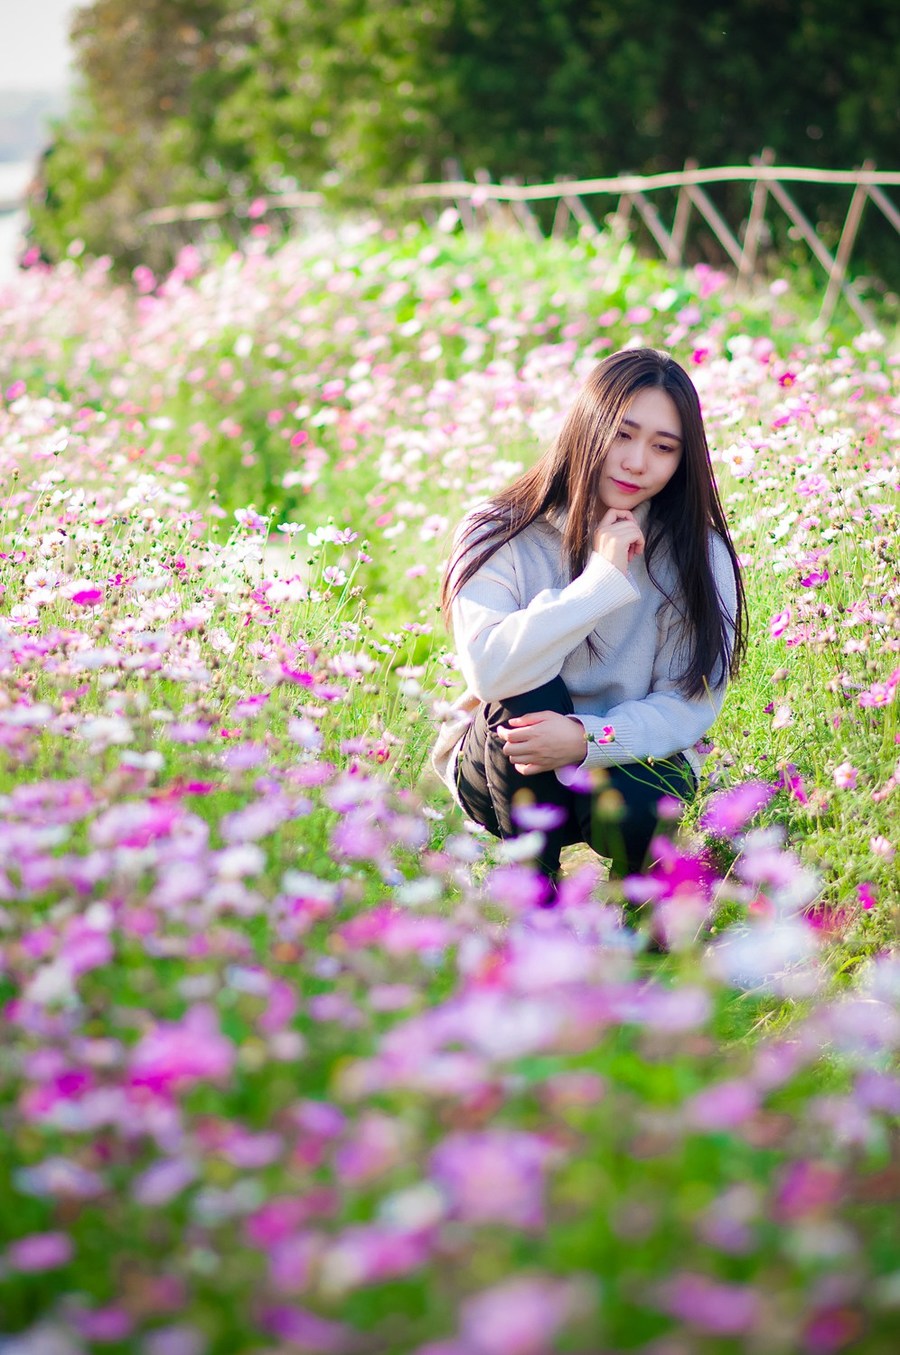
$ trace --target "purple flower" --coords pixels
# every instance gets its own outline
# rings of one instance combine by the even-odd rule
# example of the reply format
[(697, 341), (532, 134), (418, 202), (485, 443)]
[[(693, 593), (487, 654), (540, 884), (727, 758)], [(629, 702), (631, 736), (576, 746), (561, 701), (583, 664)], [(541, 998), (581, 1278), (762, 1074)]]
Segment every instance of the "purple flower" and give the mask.
[(590, 793), (593, 788), (593, 780), (589, 769), (583, 765), (575, 764), (557, 768), (556, 773), (556, 778), (561, 784), (578, 793)]
[(682, 1271), (660, 1287), (658, 1301), (661, 1308), (677, 1319), (712, 1335), (733, 1336), (748, 1332), (755, 1326), (761, 1311), (759, 1293), (754, 1289), (745, 1285), (720, 1282), (702, 1274)]
[(143, 1342), (143, 1355), (202, 1355), (207, 1348), (207, 1339), (197, 1327), (179, 1323), (155, 1329), (147, 1334)]
[(328, 1355), (345, 1349), (352, 1334), (351, 1329), (342, 1324), (327, 1320), (299, 1307), (284, 1305), (270, 1305), (262, 1310), (259, 1323), (265, 1331), (275, 1338), (292, 1344), (308, 1355)]
[(461, 1334), (473, 1352), (479, 1355), (544, 1355), (554, 1343), (557, 1334), (581, 1304), (579, 1291), (574, 1284), (544, 1276), (522, 1276), (496, 1285), (473, 1296), (464, 1302), (461, 1313)]
[(753, 1115), (758, 1107), (759, 1095), (750, 1083), (735, 1080), (727, 1080), (706, 1088), (691, 1098), (685, 1108), (689, 1123), (701, 1130), (715, 1131), (735, 1128)]
[(133, 1318), (122, 1308), (109, 1306), (92, 1310), (75, 1310), (72, 1315), (72, 1321), (78, 1332), (85, 1340), (99, 1344), (116, 1343), (125, 1340), (133, 1331)]
[(500, 1222), (514, 1227), (537, 1228), (543, 1223), (544, 1180), (553, 1151), (549, 1143), (536, 1135), (522, 1131), (496, 1129), (473, 1133), (459, 1133), (448, 1136), (433, 1152), (430, 1165), (433, 1178), (447, 1196), (455, 1216), (469, 1223)]
[(774, 787), (762, 782), (750, 781), (717, 793), (711, 798), (701, 819), (701, 826), (707, 831), (718, 837), (729, 838), (741, 831), (745, 824), (768, 803), (774, 793)]
[(269, 1275), (273, 1288), (284, 1294), (297, 1294), (309, 1289), (314, 1266), (322, 1247), (321, 1239), (314, 1232), (294, 1235), (275, 1243), (269, 1254)]
[(182, 1192), (196, 1178), (197, 1170), (193, 1163), (186, 1159), (166, 1159), (153, 1164), (137, 1177), (132, 1186), (132, 1196), (139, 1205), (154, 1207), (166, 1204)]
[(34, 1233), (10, 1244), (5, 1253), (5, 1262), (9, 1269), (23, 1273), (37, 1273), (59, 1268), (68, 1264), (73, 1255), (73, 1244), (68, 1235), (60, 1232)]
[(514, 822), (522, 829), (548, 831), (560, 826), (567, 819), (567, 810), (563, 807), (549, 804), (513, 805), (511, 816)]

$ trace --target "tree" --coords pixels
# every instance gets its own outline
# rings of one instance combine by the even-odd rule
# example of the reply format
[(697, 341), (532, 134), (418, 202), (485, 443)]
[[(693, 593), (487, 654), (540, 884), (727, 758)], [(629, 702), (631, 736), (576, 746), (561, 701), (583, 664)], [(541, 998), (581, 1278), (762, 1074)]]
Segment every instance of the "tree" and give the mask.
[[(127, 264), (145, 256), (154, 243), (139, 227), (140, 213), (149, 207), (270, 192), (286, 185), (324, 187), (345, 202), (364, 201), (381, 188), (440, 175), (444, 159), (534, 180), (680, 168), (689, 155), (704, 164), (741, 163), (768, 144), (782, 162), (847, 168), (867, 157), (892, 165), (900, 139), (900, 108), (894, 91), (900, 46), (900, 7), (886, 0), (714, 0), (706, 6), (682, 0), (662, 6), (651, 0), (394, 0), (221, 0), (98, 0), (78, 13), (73, 37), (82, 88), (46, 169), (54, 202), (34, 213), (36, 230), (49, 250), (78, 234), (92, 251), (108, 250)], [(846, 202), (816, 191), (805, 205), (824, 219), (836, 218)]]

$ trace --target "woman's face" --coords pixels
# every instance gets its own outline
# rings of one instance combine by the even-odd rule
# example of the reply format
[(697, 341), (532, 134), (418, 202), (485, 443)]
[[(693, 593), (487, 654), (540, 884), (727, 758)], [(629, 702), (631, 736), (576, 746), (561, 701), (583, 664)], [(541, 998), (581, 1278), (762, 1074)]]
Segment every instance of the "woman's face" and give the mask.
[(613, 508), (632, 510), (661, 491), (675, 473), (683, 453), (681, 418), (672, 397), (660, 388), (648, 388), (638, 392), (627, 407), (601, 469), (599, 488), (603, 511)]

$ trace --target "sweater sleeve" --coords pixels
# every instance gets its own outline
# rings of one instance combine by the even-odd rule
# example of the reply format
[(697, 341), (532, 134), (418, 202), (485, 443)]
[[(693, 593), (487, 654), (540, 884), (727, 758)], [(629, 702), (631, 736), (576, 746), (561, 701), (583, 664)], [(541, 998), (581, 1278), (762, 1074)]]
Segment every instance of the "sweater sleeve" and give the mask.
[[(684, 636), (680, 615), (670, 603), (664, 611), (661, 643), (654, 661), (650, 691), (645, 698), (623, 702), (599, 715), (578, 714), (587, 734), (602, 738), (604, 728), (611, 726), (616, 736), (610, 743), (589, 743), (583, 765), (587, 767), (631, 763), (653, 759), (663, 759), (690, 747), (705, 735), (721, 709), (727, 685), (727, 675), (723, 674), (718, 682), (698, 697), (687, 698), (678, 690), (677, 679), (684, 665)], [(714, 578), (733, 644), (736, 612), (736, 588), (731, 558), (721, 537), (712, 534), (710, 551)]]
[(513, 549), (509, 542), (494, 553), (457, 595), (452, 608), (453, 630), (460, 666), (467, 685), (482, 701), (493, 701), (524, 693), (557, 677), (567, 656), (590, 634), (603, 616), (640, 598), (636, 585), (607, 560), (593, 551), (582, 574), (565, 587), (543, 589), (523, 607), (517, 584)]

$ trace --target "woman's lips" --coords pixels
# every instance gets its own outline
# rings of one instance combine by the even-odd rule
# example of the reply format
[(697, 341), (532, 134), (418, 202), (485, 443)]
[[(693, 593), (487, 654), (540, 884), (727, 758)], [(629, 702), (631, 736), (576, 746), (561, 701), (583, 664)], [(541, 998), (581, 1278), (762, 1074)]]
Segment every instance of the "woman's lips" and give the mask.
[(633, 485), (629, 483), (613, 478), (613, 482), (621, 491), (628, 493), (634, 493), (639, 492), (640, 486)]

